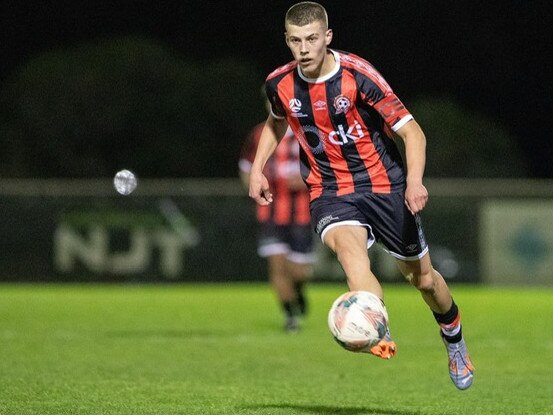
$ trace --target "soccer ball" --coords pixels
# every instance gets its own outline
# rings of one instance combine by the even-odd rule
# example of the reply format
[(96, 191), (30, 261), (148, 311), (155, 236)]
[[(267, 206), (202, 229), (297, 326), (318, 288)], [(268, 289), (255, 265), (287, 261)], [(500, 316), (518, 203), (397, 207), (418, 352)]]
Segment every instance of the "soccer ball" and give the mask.
[(369, 352), (372, 347), (378, 344), (379, 341), (383, 339), (386, 334), (388, 325), (388, 317), (387, 312), (379, 298), (374, 294), (364, 291), (351, 291), (342, 295), (335, 300), (330, 309), (328, 316), (328, 326), (334, 338), (344, 349), (355, 352)]
[(114, 186), (118, 193), (124, 195), (128, 195), (132, 193), (136, 189), (137, 185), (137, 181), (136, 177), (133, 172), (125, 169), (118, 172), (116, 174), (113, 181)]

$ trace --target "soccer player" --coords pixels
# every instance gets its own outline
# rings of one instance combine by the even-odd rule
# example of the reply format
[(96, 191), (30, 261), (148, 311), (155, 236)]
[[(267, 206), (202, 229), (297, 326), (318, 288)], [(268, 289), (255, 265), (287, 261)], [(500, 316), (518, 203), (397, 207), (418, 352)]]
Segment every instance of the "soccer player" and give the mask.
[[(423, 184), (426, 138), (419, 125), (382, 76), (369, 62), (351, 53), (329, 49), (333, 34), (329, 28), (326, 10), (316, 2), (301, 2), (292, 6), (285, 15), (285, 40), (295, 60), (272, 72), (266, 79), (266, 91), (271, 104), (271, 113), (266, 120), (250, 175), (249, 195), (262, 206), (271, 204), (274, 199), (270, 185), (263, 173), (263, 167), (289, 125), (301, 146), (301, 173), (310, 191), (310, 206), (313, 226), (325, 245), (335, 253), (345, 273), (350, 290), (368, 291), (383, 299), (383, 289), (371, 270), (367, 250), (377, 240), (395, 258), (402, 274), (420, 293), (436, 319), (448, 354), (449, 374), (457, 389), (466, 389), (472, 384), (474, 371), (462, 333), (459, 311), (442, 276), (433, 268), (419, 213), (427, 205), (428, 192)], [(372, 354), (387, 359), (395, 356), (396, 346), (388, 333), (385, 339), (371, 350)], [(393, 139), (394, 132), (404, 141), (406, 167)]]
[[(269, 206), (257, 206), (256, 216), (260, 226), (260, 235), (258, 243), (258, 254), (267, 260), (269, 279), (281, 305), (285, 319), (284, 329), (289, 332), (297, 332), (300, 328), (300, 317), (305, 316), (307, 312), (307, 301), (304, 291), (305, 284), (312, 275), (312, 265), (315, 259), (312, 229), (310, 225), (309, 193), (299, 171), (299, 145), (289, 128), (283, 135), (274, 155), (269, 159), (264, 169), (264, 176), (268, 179), (273, 192), (273, 203)], [(264, 123), (260, 123), (253, 128), (243, 144), (239, 164), (240, 177), (245, 186), (248, 187), (251, 167)], [(267, 109), (271, 108), (267, 100)]]

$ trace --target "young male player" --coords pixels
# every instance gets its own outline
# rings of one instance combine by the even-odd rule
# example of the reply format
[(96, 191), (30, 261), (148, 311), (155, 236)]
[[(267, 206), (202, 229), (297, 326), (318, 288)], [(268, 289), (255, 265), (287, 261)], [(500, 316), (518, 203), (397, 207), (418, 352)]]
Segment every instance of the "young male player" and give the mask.
[[(260, 236), (258, 242), (258, 254), (267, 260), (269, 279), (281, 305), (285, 319), (285, 330), (293, 333), (300, 329), (300, 318), (307, 313), (307, 300), (304, 292), (306, 283), (312, 274), (312, 265), (315, 260), (313, 238), (313, 232), (310, 225), (309, 193), (299, 171), (299, 145), (289, 128), (282, 138), (276, 151), (265, 166), (264, 174), (268, 179), (274, 192), (271, 206), (257, 206), (256, 216), (260, 226)], [(239, 163), (240, 177), (245, 186), (248, 186), (251, 167), (264, 123), (260, 123), (253, 128), (243, 144)], [(269, 111), (269, 103), (265, 102)]]
[[(249, 194), (259, 205), (269, 205), (273, 200), (272, 191), (262, 169), (289, 125), (301, 146), (302, 177), (310, 189), (312, 222), (323, 243), (335, 253), (346, 275), (349, 289), (369, 291), (383, 299), (382, 287), (370, 267), (367, 249), (377, 240), (396, 259), (400, 270), (407, 280), (419, 290), (441, 328), (440, 333), (448, 352), (450, 377), (458, 389), (466, 389), (473, 383), (473, 369), (463, 337), (459, 311), (442, 276), (433, 268), (419, 215), (429, 198), (423, 182), (426, 139), (419, 125), (377, 70), (367, 61), (353, 54), (329, 49), (333, 34), (329, 28), (326, 10), (316, 2), (301, 2), (292, 6), (285, 16), (285, 40), (295, 60), (271, 72), (266, 81), (267, 94), (271, 104), (271, 113), (266, 121), (251, 172)], [(395, 355), (396, 347), (389, 335), (370, 352), (387, 360)], [(393, 131), (405, 142), (406, 174), (401, 156), (392, 138)]]

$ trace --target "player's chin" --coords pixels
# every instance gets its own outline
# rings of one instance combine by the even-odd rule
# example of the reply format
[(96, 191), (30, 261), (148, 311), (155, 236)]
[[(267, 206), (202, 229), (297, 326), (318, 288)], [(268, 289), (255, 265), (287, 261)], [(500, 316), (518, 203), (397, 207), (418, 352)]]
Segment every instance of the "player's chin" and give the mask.
[(312, 61), (307, 61), (309, 62), (304, 62), (300, 63), (300, 65), (301, 69), (304, 74), (310, 74), (314, 71), (315, 67)]

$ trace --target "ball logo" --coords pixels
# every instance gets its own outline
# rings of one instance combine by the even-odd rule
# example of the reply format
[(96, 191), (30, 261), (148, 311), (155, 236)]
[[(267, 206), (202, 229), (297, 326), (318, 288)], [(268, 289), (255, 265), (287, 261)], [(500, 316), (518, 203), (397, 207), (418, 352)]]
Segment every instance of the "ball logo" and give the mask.
[(343, 95), (338, 95), (334, 100), (333, 104), (336, 111), (336, 114), (346, 113), (349, 109), (351, 106), (351, 102), (349, 98)]
[(289, 106), (290, 110), (294, 113), (297, 113), (301, 111), (301, 102), (300, 100), (296, 98), (293, 98), (289, 100)]

